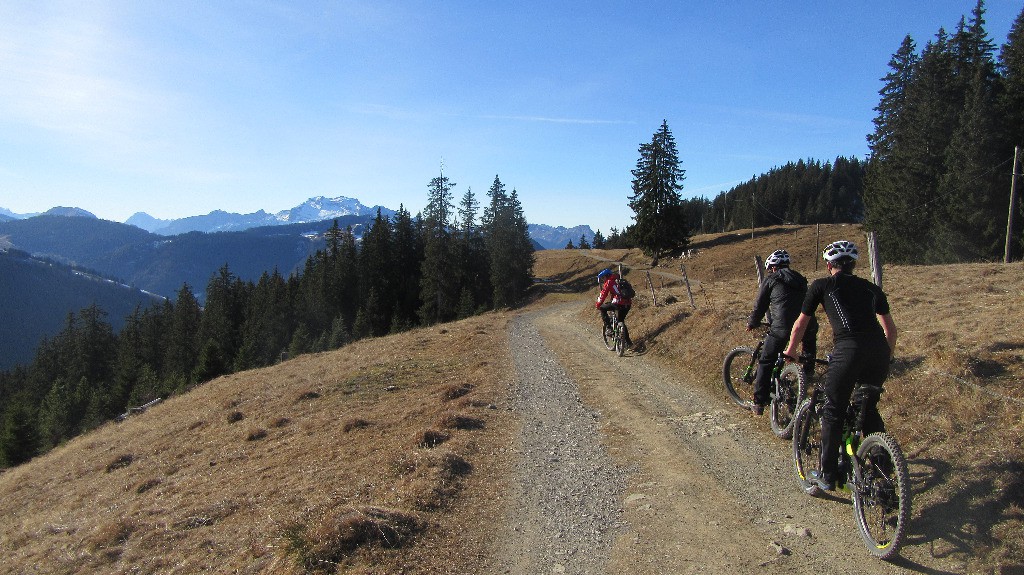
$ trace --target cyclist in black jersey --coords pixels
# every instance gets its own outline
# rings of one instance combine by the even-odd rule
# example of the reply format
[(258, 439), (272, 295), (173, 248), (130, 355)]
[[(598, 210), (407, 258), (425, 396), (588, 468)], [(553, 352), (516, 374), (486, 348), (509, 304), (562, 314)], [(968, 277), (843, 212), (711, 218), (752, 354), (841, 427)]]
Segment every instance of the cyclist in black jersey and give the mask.
[[(822, 254), (830, 276), (813, 281), (809, 288), (799, 317), (794, 325), (789, 343), (784, 353), (793, 358), (803, 336), (819, 305), (823, 306), (833, 330), (834, 348), (825, 378), (825, 400), (821, 419), (822, 427), (821, 474), (811, 473), (819, 488), (828, 491), (835, 489), (838, 458), (846, 409), (854, 389), (858, 384), (881, 386), (888, 375), (891, 356), (896, 344), (897, 332), (885, 293), (870, 281), (853, 275), (859, 251), (852, 242), (841, 240), (827, 245)], [(867, 407), (864, 429), (865, 434), (884, 430), (884, 424), (878, 412), (877, 399)]]
[[(766, 257), (764, 264), (767, 275), (761, 285), (746, 327), (748, 332), (760, 326), (766, 314), (770, 315), (771, 320), (768, 332), (765, 337), (754, 383), (752, 413), (757, 416), (762, 415), (766, 406), (770, 401), (771, 379), (779, 354), (787, 345), (792, 327), (801, 312), (801, 306), (807, 291), (807, 281), (803, 275), (790, 268), (791, 260), (790, 254), (784, 248), (774, 251)], [(811, 357), (811, 366), (816, 352), (817, 321), (812, 321), (806, 330), (803, 342), (803, 357)]]

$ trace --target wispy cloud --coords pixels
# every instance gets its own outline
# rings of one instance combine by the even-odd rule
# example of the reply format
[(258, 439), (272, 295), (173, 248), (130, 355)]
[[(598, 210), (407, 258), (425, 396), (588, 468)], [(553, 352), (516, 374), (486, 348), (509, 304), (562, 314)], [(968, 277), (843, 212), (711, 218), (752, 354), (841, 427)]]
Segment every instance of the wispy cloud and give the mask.
[(136, 53), (138, 47), (130, 45), (122, 34), (116, 33), (112, 15), (97, 5), (90, 4), (88, 9), (70, 4), (46, 10), (29, 3), (24, 10), (7, 3), (0, 12), (0, 100), (5, 101), (5, 121), (61, 137), (79, 145), (131, 148), (137, 144), (138, 131), (147, 129), (152, 113), (167, 108), (166, 95), (146, 88), (125, 62), (126, 55)]
[(477, 117), (482, 119), (503, 120), (566, 124), (596, 125), (598, 124), (613, 125), (636, 124), (632, 121), (591, 119), (577, 118), (561, 118), (555, 117), (533, 116), (497, 115), (482, 115)]

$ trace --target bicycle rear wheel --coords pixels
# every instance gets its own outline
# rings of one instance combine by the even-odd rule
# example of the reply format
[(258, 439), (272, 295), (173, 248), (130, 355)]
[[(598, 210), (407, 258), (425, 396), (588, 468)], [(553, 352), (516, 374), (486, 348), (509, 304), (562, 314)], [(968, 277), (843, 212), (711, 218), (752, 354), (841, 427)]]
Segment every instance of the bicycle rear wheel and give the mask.
[(757, 364), (753, 348), (742, 346), (732, 350), (726, 355), (722, 369), (725, 388), (729, 395), (737, 405), (749, 409), (753, 404), (753, 383)]
[(896, 555), (906, 532), (911, 512), (911, 500), (908, 463), (896, 440), (886, 433), (873, 433), (864, 439), (857, 451), (858, 468), (853, 491), (854, 510), (859, 532), (871, 554), (882, 559), (888, 559)]
[(770, 422), (773, 433), (781, 439), (791, 439), (793, 434), (793, 425), (797, 409), (803, 398), (805, 386), (803, 369), (797, 364), (790, 363), (784, 367), (779, 376), (776, 391), (771, 400), (770, 409)]
[(810, 495), (818, 495), (820, 490), (810, 477), (810, 471), (820, 471), (821, 447), (821, 425), (820, 416), (813, 401), (804, 401), (798, 409), (793, 424), (793, 447), (794, 463), (798, 482), (803, 490)]

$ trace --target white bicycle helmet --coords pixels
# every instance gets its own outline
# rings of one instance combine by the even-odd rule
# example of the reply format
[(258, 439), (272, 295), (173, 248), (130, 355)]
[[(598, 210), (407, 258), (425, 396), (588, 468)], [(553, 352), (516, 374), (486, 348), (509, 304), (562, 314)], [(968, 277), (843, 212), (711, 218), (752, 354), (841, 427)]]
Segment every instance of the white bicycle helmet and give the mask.
[(851, 242), (844, 240), (840, 240), (830, 244), (823, 250), (822, 255), (823, 259), (828, 262), (834, 262), (842, 258), (849, 258), (857, 261), (859, 256), (857, 247)]
[(785, 250), (780, 249), (773, 252), (765, 258), (764, 265), (766, 269), (771, 266), (789, 266), (791, 259), (789, 253)]

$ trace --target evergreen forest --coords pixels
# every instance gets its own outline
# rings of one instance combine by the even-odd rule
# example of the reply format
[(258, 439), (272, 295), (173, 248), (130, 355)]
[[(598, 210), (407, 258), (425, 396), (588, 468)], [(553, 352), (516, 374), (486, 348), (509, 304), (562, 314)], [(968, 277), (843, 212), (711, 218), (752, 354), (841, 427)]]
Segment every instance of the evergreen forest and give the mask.
[(139, 307), (125, 319), (124, 327), (116, 334), (105, 312), (97, 304), (68, 315), (62, 331), (41, 343), (31, 364), (0, 373), (0, 467), (17, 465), (138, 406), (185, 390), (221, 375), (269, 365), (289, 356), (338, 348), (352, 341), (466, 317), (490, 309), (518, 306), (531, 282), (534, 249), (516, 190), (508, 192), (496, 175), (483, 206), (469, 188), (456, 205), (453, 193), (455, 185), (442, 175), (429, 182), (427, 207), (415, 218), (402, 206), (391, 219), (378, 214), (358, 245), (350, 229), (334, 225), (326, 232), (325, 247), (308, 259), (302, 271), (285, 278), (276, 270), (262, 274), (258, 281), (241, 281), (226, 264), (208, 281), (205, 306), (200, 306), (191, 286), (184, 283), (172, 300), (146, 308)]
[[(942, 29), (918, 51), (913, 39), (908, 35), (890, 60), (874, 121), (875, 131), (867, 137), (870, 150), (864, 189), (865, 226), (878, 232), (880, 245), (889, 260), (913, 263), (945, 263), (1001, 259), (1004, 255), (1011, 183), (1016, 146), (1024, 145), (1024, 10), (1019, 14), (996, 58), (995, 47), (985, 30), (984, 3), (979, 0), (969, 18), (962, 18), (952, 33)], [(1020, 233), (1013, 232), (1009, 247), (1012, 256), (1020, 256)]]

